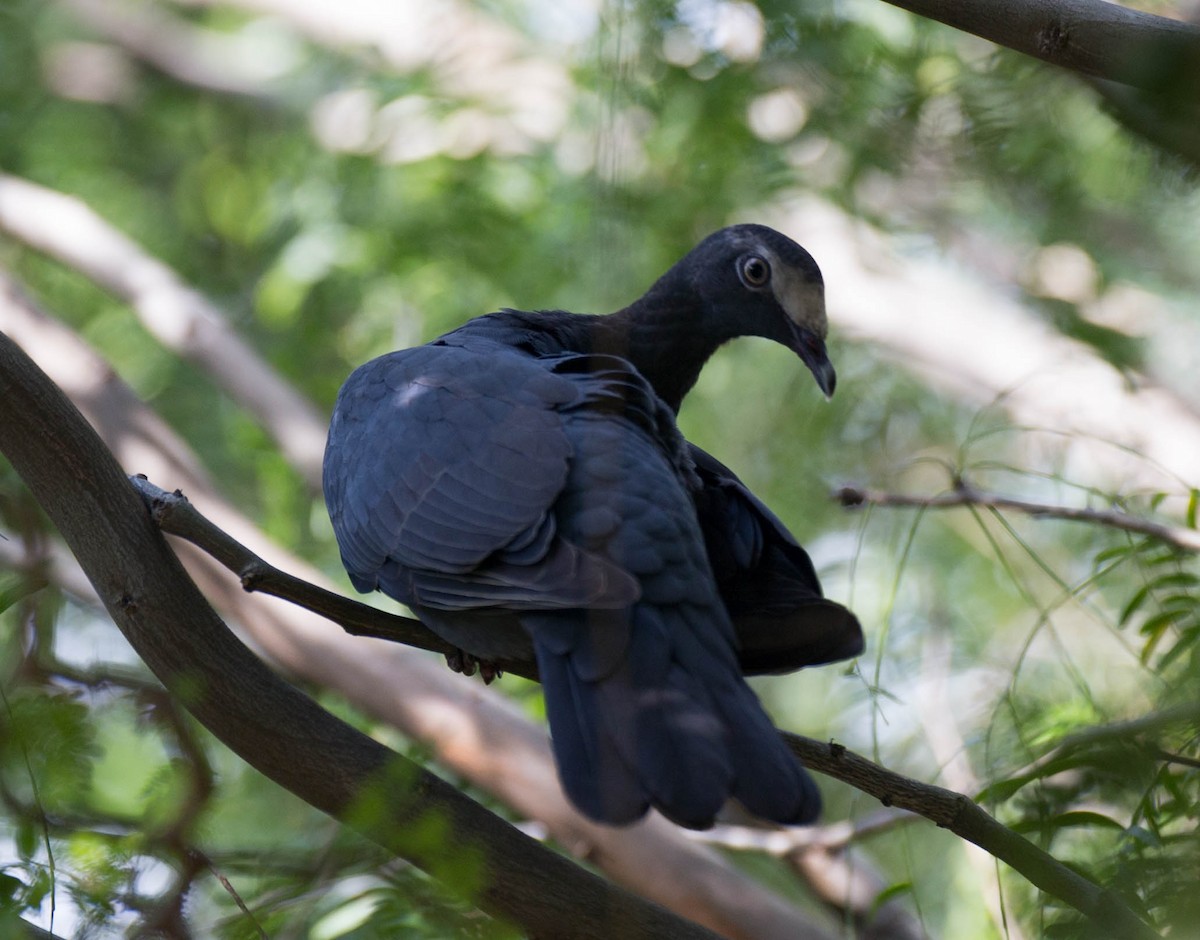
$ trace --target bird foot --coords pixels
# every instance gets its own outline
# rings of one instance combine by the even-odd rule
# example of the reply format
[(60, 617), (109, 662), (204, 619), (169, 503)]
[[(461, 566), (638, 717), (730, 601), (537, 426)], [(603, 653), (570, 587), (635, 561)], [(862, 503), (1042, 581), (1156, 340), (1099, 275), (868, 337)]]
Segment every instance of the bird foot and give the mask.
[(469, 677), (474, 676), (477, 670), (485, 684), (490, 684), (497, 678), (501, 677), (504, 673), (492, 662), (480, 660), (460, 649), (456, 649), (451, 653), (447, 653), (445, 657), (448, 666), (454, 671)]

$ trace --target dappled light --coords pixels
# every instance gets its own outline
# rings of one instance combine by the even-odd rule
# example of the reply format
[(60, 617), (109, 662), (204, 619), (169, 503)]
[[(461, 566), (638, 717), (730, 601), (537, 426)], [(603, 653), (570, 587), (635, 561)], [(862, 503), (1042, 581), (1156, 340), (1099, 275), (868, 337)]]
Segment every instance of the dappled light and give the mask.
[[(155, 588), (129, 560), (121, 590), (95, 575), (97, 560), (129, 557), (120, 545), (74, 544), (94, 504), (115, 505), (74, 451), (41, 457), (63, 486), (48, 497), (12, 457), (0, 476), (0, 937), (28, 922), (59, 936), (286, 937), (728, 936), (737, 938), (1190, 936), (1197, 929), (1200, 689), (1200, 224), (1197, 24), (1184, 3), (696, 0), (504, 0), (19, 0), (6, 6), (0, 31), (0, 330), (68, 396), (126, 472), (150, 478), (142, 493), (200, 591), (238, 638), (364, 753), (400, 755), (383, 791), (333, 745), (299, 769), (265, 743), (238, 752), (188, 674), (155, 675), (142, 663), (135, 596)], [(353, 592), (321, 495), (321, 462), (336, 392), (354, 368), (503, 308), (603, 313), (625, 309), (710, 232), (747, 221), (770, 226), (805, 246), (821, 269), (836, 393), (827, 402), (795, 349), (749, 336), (719, 345), (677, 415), (685, 439), (720, 460), (809, 552), (826, 598), (858, 616), (866, 650), (851, 661), (798, 671), (751, 669), (754, 694), (819, 784), (825, 809), (814, 827), (763, 826), (731, 803), (706, 832), (686, 832), (655, 813), (631, 827), (604, 826), (577, 812), (558, 785), (536, 661), (517, 659), (489, 686), (446, 669), (457, 649), (386, 596)], [(57, 442), (62, 413), (0, 368), (0, 442), (24, 421), (44, 422), (30, 444)], [(359, 793), (353, 805), (314, 804), (304, 778)], [(395, 401), (423, 407), (438, 397), (412, 384)]]

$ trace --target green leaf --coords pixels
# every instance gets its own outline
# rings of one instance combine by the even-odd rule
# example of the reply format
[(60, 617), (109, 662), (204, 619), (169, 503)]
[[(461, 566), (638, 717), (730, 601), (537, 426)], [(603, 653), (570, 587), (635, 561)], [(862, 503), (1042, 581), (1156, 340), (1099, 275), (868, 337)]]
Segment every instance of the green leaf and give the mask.
[(1171, 594), (1161, 599), (1160, 603), (1162, 607), (1176, 610), (1196, 612), (1200, 605), (1200, 601), (1195, 594)]
[(1125, 543), (1112, 546), (1101, 551), (1096, 554), (1094, 560), (1097, 567), (1101, 566), (1103, 562), (1129, 556), (1135, 554), (1138, 550), (1138, 546)]
[(1196, 645), (1198, 634), (1196, 629), (1191, 629), (1184, 633), (1168, 652), (1164, 654), (1158, 663), (1157, 668), (1160, 672), (1166, 668), (1183, 654), (1191, 650)]
[(1168, 608), (1147, 618), (1140, 628), (1141, 633), (1150, 636), (1158, 635), (1168, 627), (1186, 618), (1193, 612), (1189, 609), (1179, 608)]
[(1133, 615), (1141, 606), (1149, 595), (1151, 589), (1151, 585), (1143, 585), (1126, 604), (1119, 615), (1118, 622), (1118, 627), (1124, 627), (1129, 621)]
[(871, 906), (871, 913), (874, 914), (885, 904), (894, 898), (904, 895), (908, 895), (913, 893), (914, 887), (911, 881), (903, 881), (892, 884), (879, 893), (874, 899)]
[(45, 579), (20, 576), (11, 576), (0, 583), (0, 613), (2, 613), (25, 597), (36, 592), (47, 585)]
[(1158, 590), (1173, 586), (1192, 586), (1200, 583), (1200, 577), (1194, 573), (1189, 571), (1174, 571), (1157, 578), (1153, 582), (1153, 587)]
[(1029, 819), (1017, 823), (1013, 828), (1021, 832), (1038, 831), (1050, 833), (1066, 828), (1095, 827), (1125, 832), (1127, 827), (1112, 818), (1093, 811), (1075, 810), (1048, 817)]
[(1037, 776), (1023, 775), (1018, 777), (992, 782), (979, 793), (977, 799), (979, 803), (987, 805), (996, 802), (1002, 802), (1010, 798), (1033, 779), (1037, 779)]
[(16, 827), (15, 840), (18, 855), (21, 859), (28, 860), (34, 858), (40, 843), (41, 833), (30, 819), (21, 819)]
[(1200, 506), (1200, 488), (1191, 488), (1185, 517), (1187, 526), (1193, 529), (1197, 529), (1197, 522), (1198, 506)]
[(0, 910), (12, 910), (16, 908), (17, 904), (16, 900), (18, 893), (22, 892), (25, 886), (21, 880), (5, 872), (0, 872)]

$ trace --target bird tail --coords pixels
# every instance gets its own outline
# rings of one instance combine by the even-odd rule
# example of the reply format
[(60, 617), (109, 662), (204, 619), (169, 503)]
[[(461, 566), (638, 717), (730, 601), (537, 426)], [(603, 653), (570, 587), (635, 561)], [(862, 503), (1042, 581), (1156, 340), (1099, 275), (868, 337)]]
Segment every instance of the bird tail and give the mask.
[(732, 651), (710, 624), (697, 631), (680, 608), (664, 610), (641, 603), (622, 611), (559, 611), (521, 615), (534, 640), (560, 779), (571, 801), (589, 817), (612, 825), (635, 821), (651, 806), (687, 828), (708, 828), (727, 799), (735, 796), (752, 814), (781, 823), (810, 823), (820, 812), (820, 797), (814, 783), (788, 750), (754, 694), (741, 677)]

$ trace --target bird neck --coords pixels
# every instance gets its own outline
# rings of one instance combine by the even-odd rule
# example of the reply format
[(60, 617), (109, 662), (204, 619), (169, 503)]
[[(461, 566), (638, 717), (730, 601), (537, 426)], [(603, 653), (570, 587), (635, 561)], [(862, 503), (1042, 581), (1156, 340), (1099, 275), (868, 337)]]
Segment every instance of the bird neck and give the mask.
[(594, 350), (626, 357), (650, 383), (659, 397), (674, 411), (678, 412), (683, 399), (695, 384), (705, 363), (724, 339), (710, 334), (704, 327), (703, 312), (695, 299), (676, 293), (669, 297), (652, 290), (630, 306), (610, 315), (594, 318), (591, 325)]

